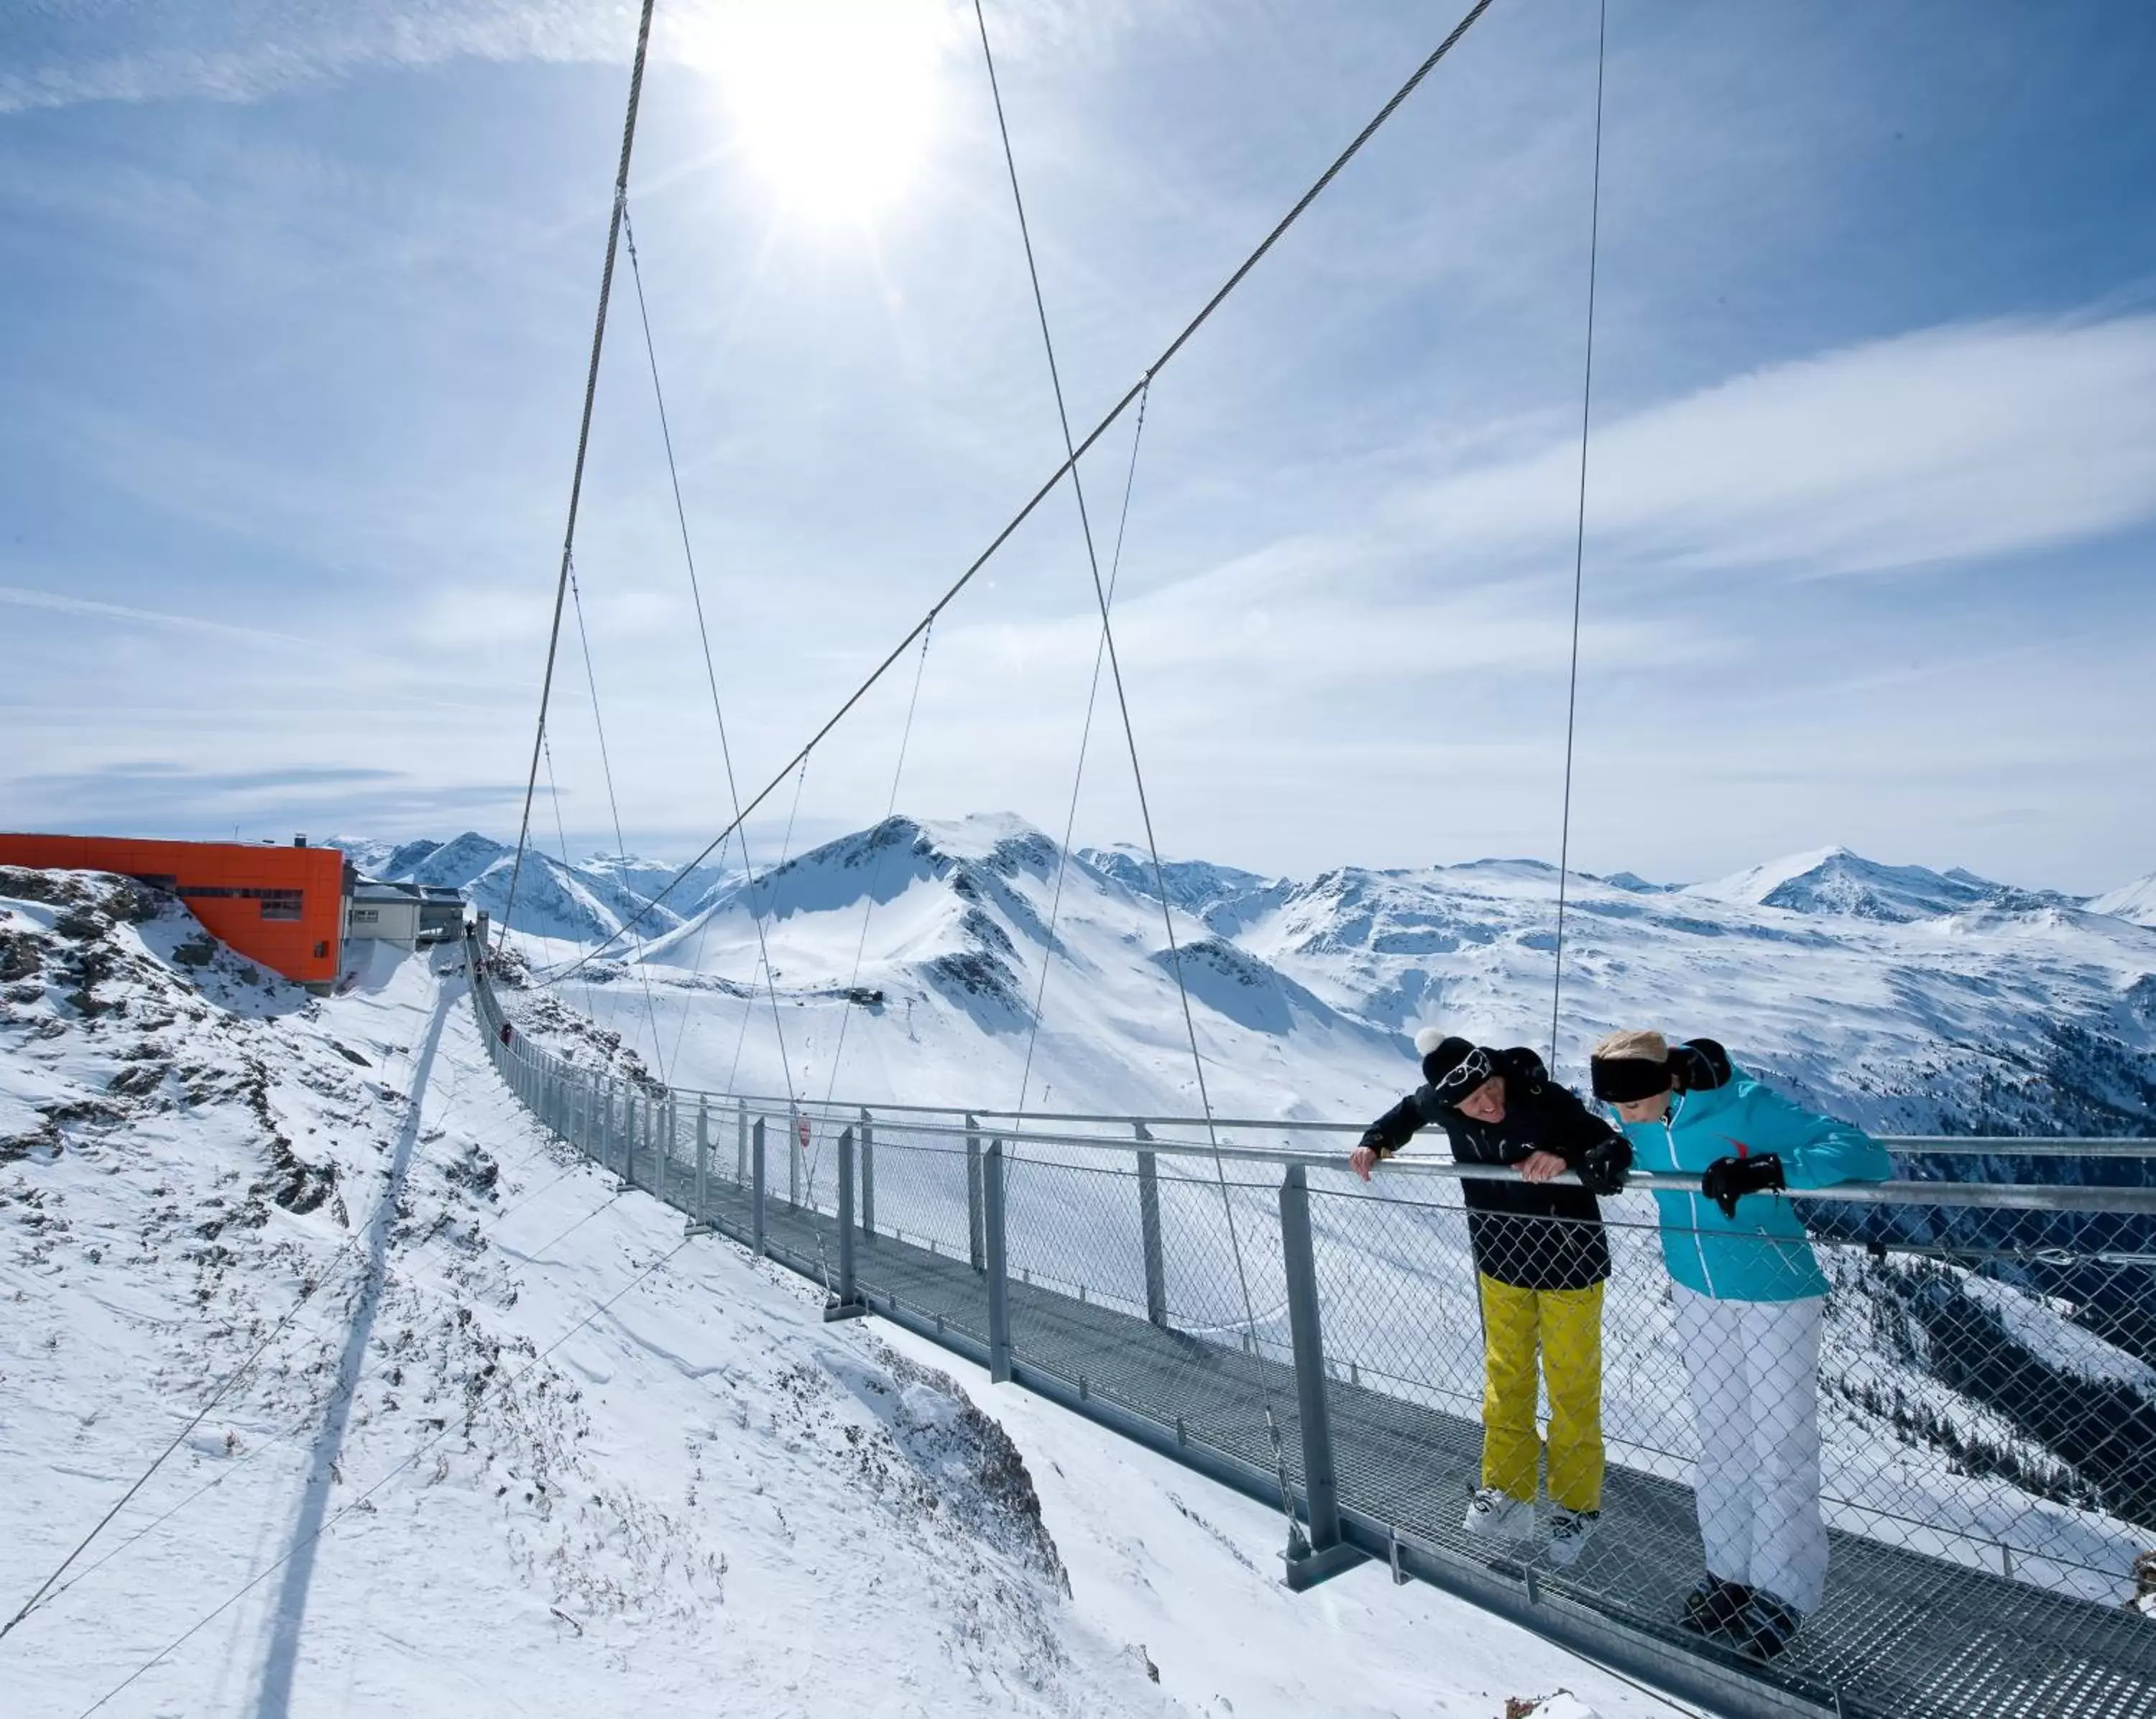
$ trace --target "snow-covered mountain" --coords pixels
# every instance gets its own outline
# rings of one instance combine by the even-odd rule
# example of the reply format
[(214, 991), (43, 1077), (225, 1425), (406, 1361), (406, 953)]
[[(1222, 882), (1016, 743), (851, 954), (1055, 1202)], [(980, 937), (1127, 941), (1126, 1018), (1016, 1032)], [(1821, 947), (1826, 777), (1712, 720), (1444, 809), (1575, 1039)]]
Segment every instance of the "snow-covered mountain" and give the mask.
[(2156, 926), (2156, 873), (2092, 899), (2086, 904), (2089, 911), (2119, 917), (2145, 926)]
[[(729, 875), (716, 867), (693, 870), (663, 901), (653, 902), (674, 881), (678, 867), (633, 855), (597, 854), (572, 865), (536, 848), (528, 848), (518, 875), (511, 928), (540, 937), (599, 943), (634, 921), (636, 936), (647, 941), (680, 925)], [(361, 838), (337, 838), (331, 840), (363, 874), (382, 880), (457, 889), (470, 903), (502, 920), (516, 865), (516, 849), (473, 831), (444, 843), (424, 839), (395, 845)]]
[(2032, 892), (1997, 884), (1958, 868), (1942, 874), (1920, 866), (1891, 866), (1867, 860), (1845, 848), (1835, 847), (1786, 857), (1717, 880), (1691, 885), (1685, 893), (1722, 901), (1783, 908), (1793, 911), (1907, 924), (1986, 905), (2015, 908), (2079, 906), (2077, 899), (2051, 892)]
[[(653, 940), (640, 963), (624, 943), (578, 972), (569, 1000), (635, 1042), (680, 1084), (782, 1090), (779, 1038), (795, 1090), (923, 1102), (1034, 1103), (1124, 1111), (1191, 1110), (1197, 1096), (1152, 866), (1130, 849), (1081, 850), (1065, 865), (1055, 928), (1057, 844), (1020, 819), (998, 815), (936, 824), (901, 817), (812, 850), (755, 881), (724, 880), (701, 909)], [(1594, 1039), (1620, 1024), (1722, 1037), (1743, 1062), (1807, 1097), (1887, 1131), (2132, 1132), (2156, 1129), (2156, 932), (2056, 895), (2010, 889), (1964, 873), (1881, 865), (1836, 849), (1768, 865), (1717, 884), (1681, 888), (1575, 875), (1568, 881), (1558, 1072), (1578, 1082)], [(1537, 860), (1502, 860), (1411, 870), (1342, 868), (1302, 883), (1195, 861), (1164, 867), (1172, 921), (1213, 1098), (1243, 1115), (1363, 1118), (1414, 1081), (1409, 1036), (1434, 1023), (1490, 1041), (1548, 1045), (1556, 952), (1557, 872)], [(542, 972), (577, 961), (574, 940), (536, 938), (528, 947)]]

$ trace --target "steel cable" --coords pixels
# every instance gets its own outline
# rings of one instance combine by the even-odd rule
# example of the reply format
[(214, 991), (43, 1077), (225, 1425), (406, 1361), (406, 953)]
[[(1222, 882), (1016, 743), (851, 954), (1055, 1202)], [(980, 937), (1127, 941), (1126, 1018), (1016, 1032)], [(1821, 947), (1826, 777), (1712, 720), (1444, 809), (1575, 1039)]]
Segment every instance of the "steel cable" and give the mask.
[[(1040, 280), (981, 0), (973, 3), (1032, 290), (1065, 449), (1101, 623), (1101, 647), (1105, 649), (1122, 726), (1150, 861), (1159, 895), (1163, 928), (1192, 1060), (1196, 1089), (1204, 1121), (1245, 1321), (1255, 1358), (1257, 1320), (1216, 1129), (1163, 867), (1111, 622), (1108, 594), (1101, 575)], [(1291, 1557), (1301, 1548), (1283, 1444), (1262, 1359), (1253, 1370), (1279, 1476), (1283, 1513), (1290, 1525)]]
[[(629, 857), (622, 826), (596, 686), (596, 681), (578, 584), (572, 568), (570, 587), (589, 691), (617, 848), (624, 863)], [(639, 934), (634, 938), (638, 968), (653, 1036), (653, 1060), (663, 1083), (665, 1070), (654, 1003), (643, 959), (644, 942)]]
[[(1105, 637), (1097, 642), (1064, 835), (1059, 851), (1041, 971), (1024, 1064), (1015, 1116), (1022, 1123), (1029, 1088), (1029, 1074), (1041, 1026), (1046, 986), (1055, 947), (1060, 904), (1105, 655)], [(1116, 588), (1138, 455), (1149, 400), (1149, 387), (1141, 393), (1107, 586), (1107, 601), (1111, 606)]]
[[(646, 912), (665, 901), (784, 780), (846, 716), (948, 605), (959, 595), (1083, 457), (1132, 404), (1360, 151), (1491, 7), (1494, 0), (1478, 0), (1288, 210), (1072, 451), (997, 532), (994, 537), (801, 747), (739, 811), (735, 819), (647, 903)], [(596, 958), (608, 944), (578, 958), (578, 967)]]
[[(378, 1478), (372, 1486), (326, 1520), (321, 1527), (287, 1549), (81, 1712), (78, 1719), (87, 1719), (284, 1566), (306, 1547), (320, 1540), (346, 1516), (367, 1505), (372, 1496), (449, 1434), (450, 1423), (445, 1420), (444, 1426)], [(554, 1352), (665, 1265), (694, 1238), (685, 1235), (529, 1361), (505, 1383), (510, 1387), (518, 1383)]]
[(588, 364), (559, 573), (534, 744), (516, 853), (504, 908), (499, 947), (505, 947), (530, 831), (531, 818), (571, 567), (619, 239), (625, 213), (625, 199), (654, 2), (643, 0), (626, 110), (599, 295)]
[(741, 803), (688, 526), (641, 275), (640, 262), (624, 195), (622, 213), (623, 231), (631, 264), (633, 281), (645, 346), (679, 531), (718, 732), (730, 800), (734, 808), (751, 911), (769, 989), (773, 1022), (790, 1098), (793, 1088), (762, 913), (755, 900), (755, 877), (742, 823)]
[(1607, 0), (1600, 0), (1599, 24), (1589, 251), (1572, 619), (1550, 1042), (1549, 1068), (1557, 1070), (1568, 870), (1568, 851), (1584, 577), (1584, 541), (1587, 492), (1599, 236), (1599, 189), (1603, 131), (1603, 102), (1606, 58)]

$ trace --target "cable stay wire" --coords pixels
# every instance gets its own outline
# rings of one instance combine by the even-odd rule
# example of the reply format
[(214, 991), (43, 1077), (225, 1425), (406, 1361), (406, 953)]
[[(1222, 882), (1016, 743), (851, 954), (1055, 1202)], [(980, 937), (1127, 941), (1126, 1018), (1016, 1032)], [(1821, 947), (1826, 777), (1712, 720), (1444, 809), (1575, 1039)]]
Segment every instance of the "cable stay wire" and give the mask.
[[(870, 871), (856, 950), (839, 1018), (839, 1034), (832, 1055), (823, 1108), (827, 1114), (832, 1107), (839, 1072), (865, 957), (865, 948), (889, 844), (879, 844)], [(921, 635), (921, 646), (901, 736), (886, 813), (877, 830), (887, 829), (894, 818), (932, 634), (932, 628)], [(819, 1134), (810, 1158), (806, 1181), (813, 1201), (815, 1173), (824, 1141)]]
[(1570, 824), (1584, 585), (1584, 550), (1591, 412), (1595, 303), (1599, 254), (1599, 184), (1602, 162), (1604, 95), (1606, 66), (1607, 0), (1599, 0), (1590, 227), (1572, 617), (1550, 1040), (1549, 1068), (1556, 1071), (1562, 998)]
[[(250, 1371), (275, 1340), (286, 1330), (326, 1280), (328, 1268), (336, 1262), (334, 1255), (309, 1282), (290, 1307), (235, 1367), (227, 1372), (198, 1410), (68, 1554), (59, 1562), (11, 1617), (0, 1624), (0, 1638), (4, 1638), (30, 1615), (66, 1572), (141, 1490), (240, 1378)], [(359, 1232), (344, 1247), (353, 1246)]]
[[(1495, 2), (1478, 0), (1316, 179), (1093, 427), (998, 531), (987, 545), (809, 738), (737, 812), (737, 818), (647, 903), (646, 913), (662, 903), (763, 803), (850, 712), (1001, 549), (1075, 466), (1174, 358)], [(608, 944), (578, 958), (578, 966), (596, 958)]]
[[(305, 1548), (319, 1541), (348, 1516), (367, 1506), (372, 1498), (449, 1435), (456, 1424), (451, 1419), (311, 1532), (290, 1546), (178, 1635), (148, 1658), (79, 1715), (77, 1719), (88, 1719), (277, 1572)], [(665, 1251), (644, 1266), (619, 1289), (528, 1360), (506, 1383), (514, 1387), (571, 1339), (663, 1267), (695, 1239), (686, 1234)]]
[[(291, 1305), (239, 1363), (225, 1373), (200, 1407), (119, 1498), (14, 1613), (0, 1625), (0, 1638), (3, 1638), (23, 1622), (56, 1588), (63, 1593), (74, 1583), (60, 1583), (61, 1578), (138, 1494), (213, 1409), (255, 1365), (329, 1281), (342, 1258), (362, 1244), (382, 1215), (382, 1204), (397, 1191), (394, 1178), (386, 1181), (367, 1219), (316, 1267)], [(108, 1553), (90, 1568), (100, 1568), (115, 1554)]]
[[(1022, 1073), (1015, 1116), (1022, 1124), (1029, 1091), (1029, 1075), (1043, 1020), (1045, 990), (1057, 942), (1060, 905), (1105, 659), (1105, 639), (1097, 640), (1063, 839), (1060, 848), (1047, 929), (1048, 932)], [(1107, 585), (1107, 600), (1111, 608), (1116, 593), (1135, 476), (1149, 398), (1149, 385), (1140, 398)]]
[[(329, 1396), (311, 1400), (296, 1419), (252, 1444), (235, 1460), (219, 1466), (213, 1475), (46, 1595), (41, 1606), (34, 1599), (24, 1612), (46, 1609), (208, 1493), (219, 1488), (252, 1462), (314, 1425)], [(598, 1167), (579, 1154), (555, 1175), (518, 1197), (491, 1217), (495, 1229), (571, 1178)], [(629, 1190), (625, 1185), (613, 1189), (600, 1203), (546, 1241), (526, 1249), (526, 1263), (531, 1263), (623, 1198)], [(407, 1275), (439, 1258), (438, 1240), (452, 1234), (447, 1225), (438, 1224), (399, 1262), (397, 1269)], [(453, 1068), (451, 1088), (435, 1118), (444, 1127), (459, 1114), (461, 1104), (463, 1070)], [(505, 1182), (549, 1150), (553, 1137), (542, 1134), (531, 1151), (501, 1171)], [(361, 1372), (354, 1388), (377, 1382), (391, 1365), (386, 1360), (379, 1369)], [(349, 1239), (339, 1254), (356, 1244)]]
[[(556, 823), (562, 862), (565, 871), (572, 869), (565, 828), (561, 811), (557, 782), (551, 754), (551, 737), (542, 727), (542, 747), (549, 792)], [(588, 1016), (596, 1021), (598, 1016), (594, 983), (588, 972), (584, 977), (585, 1010)], [(583, 949), (584, 940), (580, 932), (575, 939), (580, 954)], [(542, 983), (550, 989), (557, 988), (542, 978)]]
[[(791, 844), (805, 781), (808, 760), (805, 754), (799, 758), (795, 792), (782, 841), (779, 858), (775, 866), (766, 871), (766, 878), (785, 867), (791, 854)], [(744, 1013), (742, 1029), (726, 1090), (732, 1092), (736, 1087), (748, 1029), (754, 1013), (752, 993), (751, 1005)], [(773, 987), (774, 1026), (778, 1016), (775, 998), (775, 975), (771, 972), (767, 948), (760, 956), (760, 963)], [(793, 1095), (783, 1042), (783, 1029), (778, 1029), (783, 1075), (786, 1075), (788, 1101), (793, 1102)], [(744, 888), (750, 892), (752, 911), (755, 908), (753, 891), (757, 880), (752, 872), (746, 873)]]
[(768, 989), (773, 1018), (789, 1105), (793, 1101), (794, 1091), (762, 912), (757, 903), (755, 876), (748, 853), (745, 823), (701, 597), (644, 291), (624, 187), (621, 194), (620, 219), (631, 264), (632, 280), (639, 310), (676, 516), (720, 742), (729, 797), (735, 813), (734, 824), (687, 870), (691, 870), (723, 844), (729, 833), (738, 836), (751, 910)]
[(588, 364), (547, 655), (519, 836), (497, 947), (505, 949), (517, 895), (526, 845), (567, 588), (619, 241), (626, 207), (625, 199), (653, 14), (654, 0), (643, 0), (629, 92), (599, 295)]
[[(1255, 1356), (1258, 1323), (1210, 1100), (1167, 885), (1104, 583), (1084, 496), (1044, 295), (985, 21), (983, 0), (973, 3), (1039, 321), (1070, 467), (1101, 623), (1100, 643), (1105, 651), (1119, 711), (1152, 870), (1156, 880), (1172, 973), (1174, 978), (1245, 1317)], [(1308, 1551), (1296, 1516), (1285, 1446), (1264, 1365), (1260, 1360), (1252, 1370), (1278, 1475), (1283, 1514), (1289, 1526), (1290, 1557)]]
[[(587, 626), (582, 606), (579, 583), (572, 566), (570, 588), (583, 660), (618, 853), (625, 863), (628, 857), (597, 689)], [(666, 1074), (659, 1028), (648, 971), (644, 963), (644, 942), (640, 934), (632, 934), (636, 962), (652, 1033), (654, 1064), (663, 1084)]]

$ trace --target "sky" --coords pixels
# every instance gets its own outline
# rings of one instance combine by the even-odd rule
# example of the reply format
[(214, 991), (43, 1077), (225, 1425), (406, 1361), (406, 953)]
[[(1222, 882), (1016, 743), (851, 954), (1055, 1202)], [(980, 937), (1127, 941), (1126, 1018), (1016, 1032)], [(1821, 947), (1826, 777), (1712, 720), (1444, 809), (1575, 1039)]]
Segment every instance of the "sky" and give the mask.
[[(1892, 0), (1860, 8), (1610, 0), (1599, 211), (1594, 182), (1597, 8), (1588, 0), (1499, 0), (1150, 387), (1135, 462), (1127, 413), (1081, 468), (1155, 836), (1164, 850), (1276, 874), (1560, 852), (1592, 218), (1599, 221), (1569, 854), (1576, 866), (1686, 880), (1820, 845), (2090, 893), (2156, 870), (2156, 13), (2123, 3)], [(636, 15), (604, 0), (29, 0), (0, 16), (0, 825), (228, 838), (517, 834), (544, 669)], [(762, 788), (1060, 464), (1062, 441), (972, 9), (933, 0), (660, 0), (628, 198), (682, 495), (678, 521), (627, 254), (608, 325), (534, 838), (689, 858)], [(1088, 431), (1459, 16), (1448, 6), (1040, 0), (985, 8), (1070, 418)], [(1079, 508), (1063, 485), (749, 823), (754, 862), (882, 816), (1012, 809), (1060, 836), (1071, 812), (1100, 629)], [(1146, 839), (1114, 685), (1101, 683), (1073, 827), (1081, 843)]]

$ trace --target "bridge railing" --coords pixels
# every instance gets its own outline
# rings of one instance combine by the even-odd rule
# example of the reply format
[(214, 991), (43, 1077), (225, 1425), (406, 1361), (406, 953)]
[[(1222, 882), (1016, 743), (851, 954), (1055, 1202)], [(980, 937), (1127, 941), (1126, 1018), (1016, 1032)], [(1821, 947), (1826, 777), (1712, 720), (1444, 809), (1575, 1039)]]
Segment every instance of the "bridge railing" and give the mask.
[[(1484, 1312), (1460, 1167), (1439, 1156), (1394, 1159), (1364, 1183), (1344, 1162), (1359, 1125), (1244, 1119), (1113, 1117), (836, 1104), (660, 1088), (567, 1060), (518, 1032), (485, 983), (474, 989), (495, 1062), (529, 1109), (570, 1144), (680, 1208), (820, 1280), (835, 1311), (886, 1311), (1012, 1375), (1142, 1424), (1147, 1437), (1242, 1477), (1276, 1475), (1308, 1525), (1313, 1580), (1349, 1538), (1445, 1558), (1517, 1568), (1611, 1615), (1666, 1619), (1702, 1559), (1689, 1485), (1701, 1460), (1698, 1332), (1688, 1333), (1663, 1254), (1689, 1241), (1683, 1222), (1663, 1223), (1651, 1194), (1697, 1192), (1697, 1178), (1643, 1177), (1600, 1206), (1610, 1266), (1601, 1313), (1601, 1434), (1609, 1465), (1606, 1545), (1560, 1568), (1534, 1547), (1491, 1549), (1462, 1530), (1481, 1450), (1486, 1384)], [(2156, 1532), (2156, 1142), (1926, 1139), (1890, 1140), (1897, 1180), (1822, 1190), (1798, 1200), (1827, 1285), (1816, 1381), (1786, 1412), (1820, 1427), (1819, 1491), (1837, 1550), (1826, 1609), (1788, 1675), (1836, 1692), (1862, 1687), (1878, 1629), (1855, 1614), (1891, 1603), (1910, 1624), (1950, 1609), (1971, 1575), (2114, 1616)], [(1952, 1179), (2007, 1165), (2058, 1180)], [(2156, 1623), (2141, 1650), (2156, 1692)], [(1542, 1391), (1530, 1439), (1549, 1425), (1552, 1405)]]

